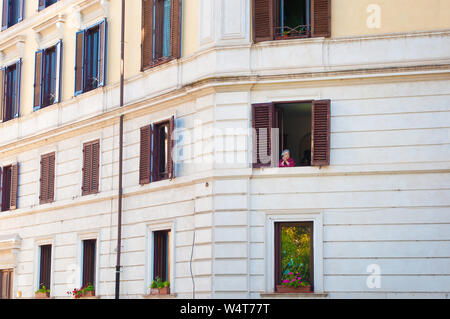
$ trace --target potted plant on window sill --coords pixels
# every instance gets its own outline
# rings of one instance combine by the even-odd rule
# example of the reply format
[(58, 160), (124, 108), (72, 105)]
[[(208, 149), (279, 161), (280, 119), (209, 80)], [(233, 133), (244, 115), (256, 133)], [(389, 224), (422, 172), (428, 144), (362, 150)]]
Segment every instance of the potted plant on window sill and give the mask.
[(159, 277), (156, 277), (156, 280), (153, 280), (151, 285), (150, 288), (151, 289), (150, 294), (153, 295), (169, 295), (170, 293), (170, 282), (168, 281), (163, 282)]
[(43, 285), (39, 290), (35, 291), (35, 298), (38, 299), (43, 299), (50, 298), (50, 290), (45, 287), (45, 285)]
[(302, 279), (299, 273), (293, 274), (295, 273), (289, 272), (284, 278), (282, 281), (281, 285), (277, 285), (276, 288), (276, 292), (279, 293), (310, 293), (312, 292), (310, 283), (305, 281), (302, 281)]
[(75, 299), (84, 298), (88, 298), (95, 297), (95, 289), (93, 285), (92, 284), (88, 284), (79, 289), (76, 288), (72, 291), (68, 291), (67, 294), (72, 295)]

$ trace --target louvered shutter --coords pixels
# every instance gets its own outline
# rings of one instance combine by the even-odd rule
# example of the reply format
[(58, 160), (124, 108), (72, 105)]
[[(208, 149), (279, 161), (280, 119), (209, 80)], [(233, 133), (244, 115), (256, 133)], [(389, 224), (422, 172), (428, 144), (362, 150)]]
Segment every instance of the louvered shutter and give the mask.
[(11, 166), (11, 180), (10, 199), (10, 210), (15, 210), (17, 207), (18, 187), (18, 183), (19, 165), (16, 163)]
[(5, 68), (1, 68), (0, 71), (0, 123), (3, 122), (3, 118), (5, 103), (5, 77)]
[(272, 140), (271, 135), (272, 131), (271, 129), (275, 127), (274, 104), (272, 103), (264, 103), (260, 104), (252, 104), (252, 125), (254, 130), (252, 135), (253, 139), (253, 167), (264, 167), (272, 165), (272, 155), (271, 148)]
[(40, 50), (35, 52), (35, 64), (34, 85), (34, 97), (33, 110), (35, 111), (39, 109), (40, 109), (41, 105), (42, 98), (41, 97), (42, 88), (43, 80), (42, 82), (43, 64), (43, 50)]
[(324, 166), (329, 165), (330, 161), (330, 100), (317, 100), (313, 101), (312, 108), (312, 119), (311, 164), (313, 166)]
[(88, 143), (84, 145), (83, 150), (83, 167), (82, 172), (83, 176), (82, 187), (82, 195), (86, 195), (90, 193), (91, 177), (91, 172), (92, 152), (92, 148), (91, 144)]
[(39, 0), (38, 9), (39, 11), (45, 8), (45, 2), (47, 1), (43, 0)]
[(84, 43), (85, 31), (83, 30), (76, 33), (76, 43), (75, 66), (75, 96), (79, 94), (83, 93), (84, 87)]
[(142, 185), (150, 182), (151, 178), (151, 147), (152, 129), (151, 125), (147, 125), (147, 126), (140, 128), (140, 158), (139, 179), (139, 183)]
[(99, 170), (100, 150), (100, 146), (99, 141), (97, 141), (92, 143), (92, 159), (91, 166), (92, 178), (91, 182), (90, 191), (92, 193), (97, 193), (99, 189)]
[(107, 23), (105, 18), (99, 25), (99, 51), (98, 58), (99, 56), (98, 67), (98, 86), (104, 86), (106, 83), (106, 70), (107, 62), (106, 64), (107, 54)]
[(8, 4), (9, 0), (3, 0), (2, 17), (2, 30), (3, 30), (7, 29), (8, 25), (8, 8), (9, 8)]
[(265, 41), (269, 40), (273, 40), (274, 36), (274, 23), (273, 10), (274, 0), (253, 0), (253, 37), (255, 42)]
[(181, 58), (181, 24), (182, 0), (171, 0), (171, 9), (170, 28), (171, 26), (170, 33), (170, 56), (174, 58)]
[(63, 47), (62, 40), (59, 40), (57, 44), (56, 45), (56, 70), (55, 95), (55, 101), (53, 102), (57, 103), (61, 102), (62, 96), (61, 89), (62, 91), (62, 69), (63, 63), (62, 65), (63, 55)]
[(52, 202), (54, 200), (55, 180), (55, 153), (52, 153), (48, 158), (48, 184), (47, 182), (48, 189), (47, 194), (48, 192), (48, 196), (47, 198), (48, 202)]
[(312, 20), (311, 18), (312, 26), (312, 37), (331, 37), (331, 0), (312, 0), (311, 4)]
[(175, 129), (175, 118), (176, 117), (172, 116), (169, 121), (169, 126), (168, 145), (169, 145), (168, 150), (167, 166), (168, 168), (168, 178), (171, 179), (175, 177), (174, 174), (174, 163), (173, 159), (174, 153), (174, 148), (175, 142), (174, 144), (175, 135), (174, 137)]
[(141, 70), (151, 67), (153, 58), (153, 7), (154, 5), (153, 0), (142, 0), (142, 6), (141, 39)]
[(39, 198), (40, 200), (40, 204), (46, 203), (47, 202), (48, 194), (48, 179), (49, 165), (48, 156), (43, 156), (41, 157), (41, 161), (40, 182), (40, 194)]
[(14, 98), (14, 118), (18, 118), (20, 114), (20, 109), (21, 81), (22, 58), (21, 57), (17, 63), (16, 61), (16, 83), (14, 83), (15, 87), (16, 96)]

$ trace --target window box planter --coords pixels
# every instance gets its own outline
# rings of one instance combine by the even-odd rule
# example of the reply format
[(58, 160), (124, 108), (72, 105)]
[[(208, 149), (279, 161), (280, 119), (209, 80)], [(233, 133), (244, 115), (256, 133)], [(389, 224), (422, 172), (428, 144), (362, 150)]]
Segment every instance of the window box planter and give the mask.
[(310, 285), (308, 286), (299, 287), (295, 288), (296, 287), (288, 287), (281, 285), (277, 285), (276, 288), (276, 293), (312, 293), (311, 287)]
[(169, 295), (170, 293), (170, 287), (164, 287), (162, 288), (151, 288), (150, 294), (153, 295)]
[(38, 299), (45, 299), (50, 298), (50, 293), (48, 292), (35, 292), (35, 298)]
[(82, 293), (82, 297), (94, 297), (95, 295), (95, 290), (91, 290), (89, 291), (85, 291)]

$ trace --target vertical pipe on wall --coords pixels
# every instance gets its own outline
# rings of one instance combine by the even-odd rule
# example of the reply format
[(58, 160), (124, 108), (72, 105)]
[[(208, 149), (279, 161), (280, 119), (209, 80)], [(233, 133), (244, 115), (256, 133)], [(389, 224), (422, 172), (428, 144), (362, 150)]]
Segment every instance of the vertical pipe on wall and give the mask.
[[(122, 179), (123, 157), (123, 115), (120, 115), (119, 144), (119, 174), (118, 197), (118, 225), (117, 231), (118, 235), (117, 248), (116, 274), (115, 289), (115, 299), (119, 299), (120, 293), (120, 276), (121, 239), (122, 217)], [(123, 97), (124, 93), (124, 46), (125, 12), (125, 0), (122, 0), (121, 9), (121, 48), (120, 71), (120, 107), (122, 107), (124, 101)]]

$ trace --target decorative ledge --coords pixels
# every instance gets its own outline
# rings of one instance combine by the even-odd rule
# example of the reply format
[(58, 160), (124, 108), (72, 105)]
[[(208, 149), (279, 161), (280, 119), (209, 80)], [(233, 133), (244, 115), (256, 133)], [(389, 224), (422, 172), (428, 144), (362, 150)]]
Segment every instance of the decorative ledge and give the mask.
[(153, 294), (146, 294), (148, 295), (143, 295), (143, 299), (175, 299), (177, 294), (172, 294), (160, 295), (156, 294), (152, 295)]
[(35, 33), (35, 38), (37, 43), (40, 48), (45, 47), (47, 43), (64, 38), (64, 27), (66, 22), (66, 18), (64, 14), (59, 13), (32, 27)]
[(0, 44), (0, 61), (3, 65), (7, 64), (13, 60), (18, 58), (23, 57), (24, 53), (25, 41), (26, 37), (22, 35), (18, 35), (5, 42)]
[(328, 293), (260, 293), (260, 298), (275, 299), (324, 299), (328, 297)]
[(74, 5), (73, 10), (73, 16), (71, 20), (73, 24), (80, 29), (83, 29), (94, 23), (98, 20), (102, 18), (108, 18), (110, 11), (110, 0), (84, 0)]
[(0, 236), (0, 263), (3, 267), (10, 268), (15, 268), (17, 261), (17, 254), (20, 248), (21, 244), (21, 237), (17, 234), (8, 235)]

